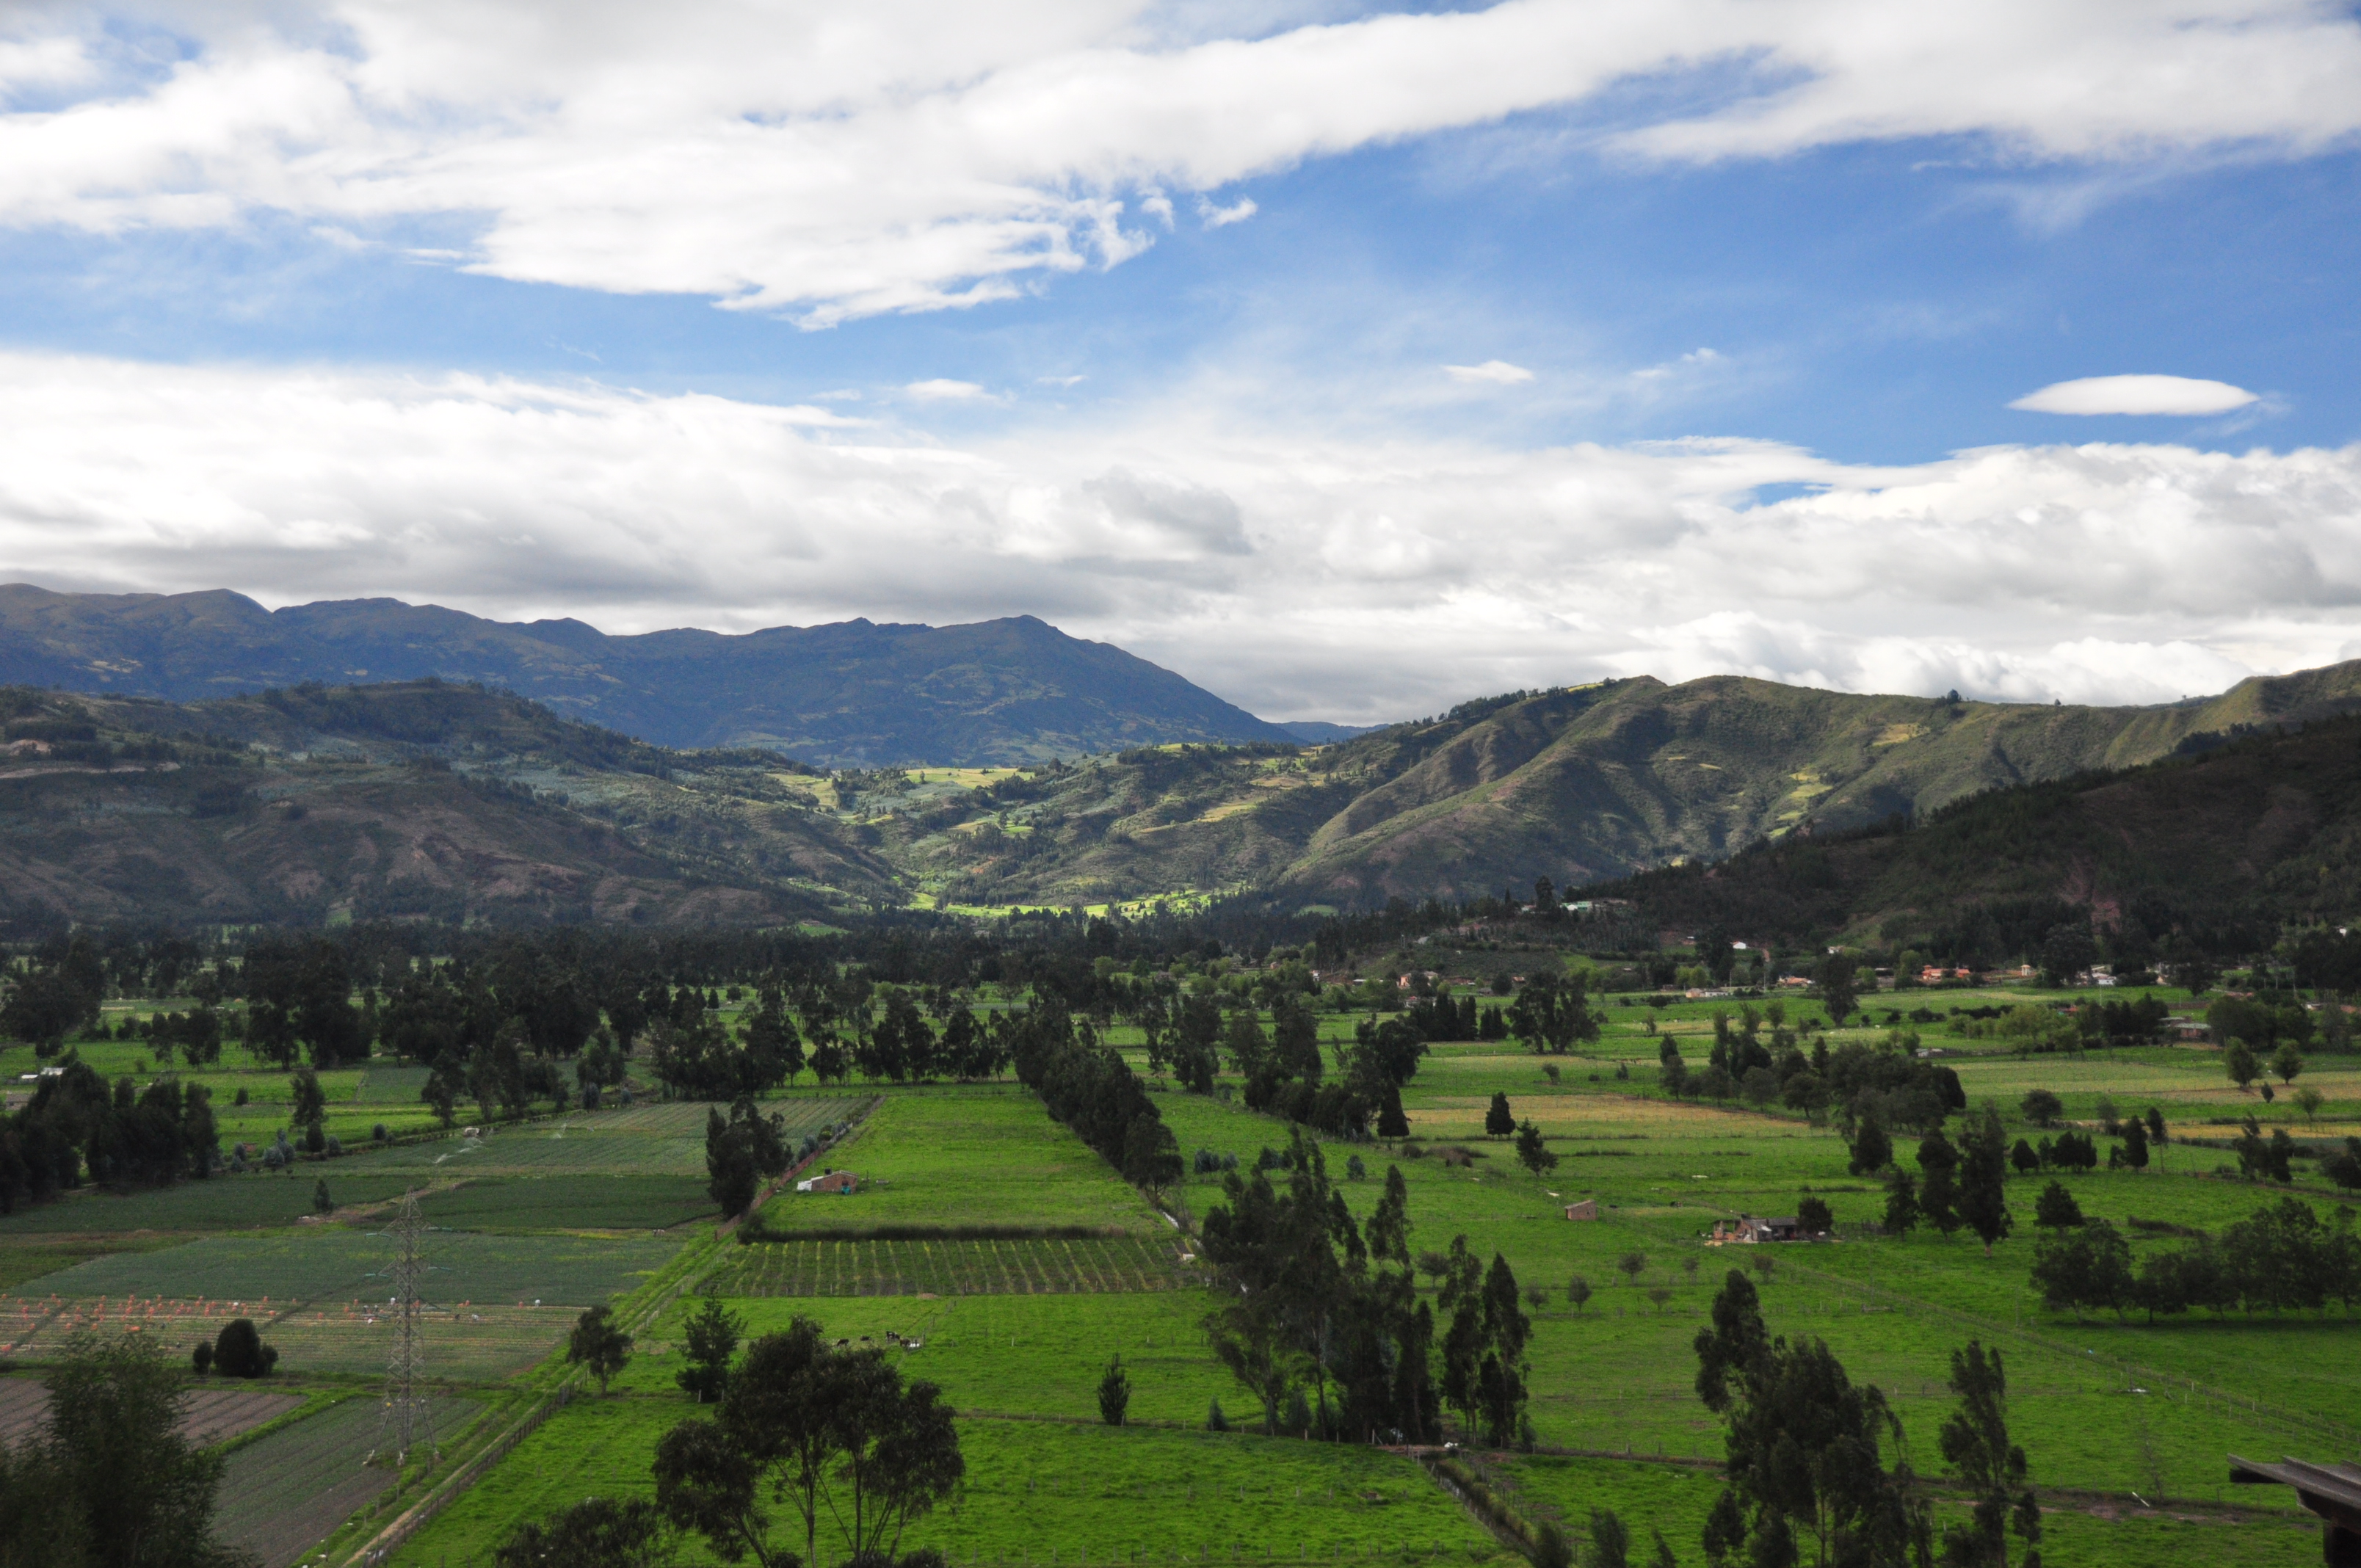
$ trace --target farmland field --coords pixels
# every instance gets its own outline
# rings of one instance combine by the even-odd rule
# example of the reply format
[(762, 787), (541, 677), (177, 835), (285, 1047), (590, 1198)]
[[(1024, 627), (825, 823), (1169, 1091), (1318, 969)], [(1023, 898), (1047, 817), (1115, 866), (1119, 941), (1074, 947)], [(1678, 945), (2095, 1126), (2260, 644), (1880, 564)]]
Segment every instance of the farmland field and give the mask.
[[(201, 1387), (190, 1394), (180, 1431), (200, 1446), (220, 1442), (259, 1426), (303, 1405), (302, 1395), (263, 1390), (248, 1386)], [(17, 1443), (41, 1427), (47, 1418), (49, 1399), (47, 1387), (27, 1377), (0, 1378), (0, 1447)]]
[(958, 1225), (1094, 1226), (1148, 1235), (1170, 1231), (1147, 1202), (1071, 1133), (1047, 1119), (1035, 1097), (1016, 1086), (977, 1085), (891, 1094), (851, 1141), (830, 1152), (824, 1163), (858, 1173), (862, 1188), (850, 1196), (784, 1193), (763, 1208), (762, 1219), (772, 1231), (801, 1234), (891, 1224)]
[[(362, 1397), (350, 1398), (246, 1446), (229, 1456), (216, 1526), (225, 1542), (258, 1553), (267, 1568), (283, 1568), (303, 1560), (308, 1549), (351, 1513), (373, 1500), (392, 1485), (392, 1471), (366, 1464), (380, 1434), (379, 1400)], [(475, 1416), (477, 1408), (464, 1399), (439, 1399), (428, 1408), (437, 1435), (447, 1439)]]
[(733, 1250), (716, 1269), (711, 1281), (725, 1295), (752, 1297), (1012, 1294), (1171, 1289), (1195, 1281), (1177, 1261), (1177, 1244), (1143, 1237), (1116, 1238), (874, 1241), (859, 1240), (755, 1243)]
[[(588, 1495), (647, 1496), (655, 1442), (695, 1409), (678, 1388), (686, 1318), (708, 1291), (757, 1336), (799, 1317), (939, 1387), (958, 1415), (967, 1483), (902, 1543), (939, 1547), (956, 1563), (1517, 1563), (1522, 1561), (1405, 1454), (1207, 1429), (1217, 1402), (1232, 1429), (1258, 1427), (1261, 1408), (1208, 1343), (1206, 1277), (1180, 1258), (1196, 1245), (1021, 1087), (1005, 1082), (811, 1089), (809, 1079), (764, 1101), (789, 1135), (863, 1118), (819, 1163), (860, 1177), (854, 1195), (773, 1197), (750, 1244), (720, 1232), (706, 1171), (706, 1104), (652, 1102), (350, 1153), (282, 1177), (229, 1177), (129, 1196), (90, 1192), (0, 1219), (0, 1353), (37, 1368), (79, 1329), (141, 1332), (180, 1356), (233, 1316), (252, 1316), (282, 1355), (274, 1383), (205, 1396), (314, 1400), (372, 1389), (386, 1362), (387, 1201), (415, 1188), (428, 1221), (427, 1373), (440, 1389), (516, 1410), (556, 1385), (564, 1338), (583, 1306), (623, 1301), (636, 1342), (608, 1398), (576, 1398), (489, 1470), (391, 1559), (419, 1568), (481, 1563), (518, 1522)], [(1532, 1451), (1466, 1456), (1517, 1513), (1583, 1533), (1593, 1508), (1614, 1508), (1646, 1562), (1661, 1528), (1679, 1562), (1694, 1564), (1725, 1438), (1697, 1396), (1695, 1338), (1730, 1269), (1746, 1269), (1773, 1334), (1824, 1341), (1856, 1383), (1875, 1383), (1900, 1419), (1914, 1464), (1941, 1485), (1949, 1357), (1972, 1336), (2006, 1356), (2009, 1421), (2048, 1507), (2045, 1561), (2131, 1568), (2317, 1561), (2320, 1534), (2281, 1488), (2229, 1486), (2225, 1454), (2337, 1458), (2361, 1451), (2361, 1320), (2345, 1304), (2283, 1315), (2195, 1312), (2163, 1323), (2048, 1310), (2032, 1279), (2034, 1196), (2053, 1178), (2127, 1236), (2134, 1263), (2199, 1231), (2214, 1236), (2290, 1190), (2239, 1179), (2225, 1145), (2246, 1115), (2320, 1149), (2361, 1120), (2361, 1058), (2313, 1053), (2300, 1080), (2322, 1102), (2238, 1091), (2203, 1044), (2019, 1056), (1947, 1009), (2015, 1004), (2022, 992), (1894, 998), (1926, 1012), (1918, 1041), (2029, 1137), (2020, 1097), (2046, 1088), (2062, 1102), (2047, 1135), (2158, 1107), (2172, 1129), (2147, 1168), (2008, 1177), (2016, 1229), (1989, 1253), (1965, 1232), (1883, 1234), (1882, 1176), (1855, 1176), (1838, 1130), (1780, 1104), (1672, 1099), (1659, 1086), (1657, 1054), (1668, 1037), (1702, 1070), (1719, 1003), (1606, 1007), (1601, 1038), (1546, 1060), (1503, 1041), (1433, 1046), (1402, 1094), (1411, 1136), (1393, 1144), (1312, 1139), (1348, 1212), (1366, 1220), (1395, 1168), (1407, 1184), (1412, 1256), (1465, 1241), (1529, 1289)], [(364, 1394), (235, 1452), (232, 1517), (272, 1562), (290, 1563), (387, 1484), (357, 1464), (374, 1437), (374, 1402)], [(1230, 1157), (1244, 1177), (1293, 1129), (1246, 1109), (1228, 1059), (1211, 1096), (1150, 1085), (1182, 1156)], [(323, 1076), (335, 1117), (415, 1117), (419, 1069), (379, 1061)], [(1839, 1240), (1773, 1248), (1707, 1245), (1717, 1219), (1794, 1212), (1806, 1192), (1831, 1206)], [(1483, 1124), (1497, 1093), (1557, 1162), (1535, 1175)], [(243, 1114), (258, 1127), (285, 1124), (286, 1077), (246, 1069), (216, 1075), (253, 1090)], [(1191, 1226), (1224, 1198), (1220, 1173), (1187, 1175), (1161, 1199)], [(2301, 1160), (2291, 1191), (2332, 1225), (2354, 1207)], [(1100, 1422), (1096, 1390), (1118, 1354), (1132, 1388), (1124, 1429)], [(1147, 1074), (1140, 1031), (1118, 1021), (1102, 1034)], [(0, 1377), (0, 1432), (30, 1385)], [(1321, 1014), (1332, 1052), (1360, 1020)], [(311, 1219), (313, 1184), (327, 1181), (335, 1218)], [(1832, 1045), (1884, 1040), (1883, 1027), (1828, 1032)], [(1894, 1139), (1908, 1169), (1916, 1134)]]
[[(705, 1175), (704, 1138), (709, 1106), (702, 1103), (667, 1103), (572, 1114), (553, 1122), (535, 1122), (478, 1138), (454, 1137), (397, 1147), (375, 1157), (371, 1169), (427, 1172), (435, 1177), (621, 1175)], [(797, 1097), (770, 1108), (782, 1115), (784, 1135), (791, 1145), (824, 1124), (840, 1123), (858, 1114), (862, 1100)]]
[[(45, 1294), (82, 1298), (236, 1299), (252, 1304), (299, 1300), (356, 1301), (383, 1297), (392, 1245), (385, 1236), (324, 1226), (297, 1234), (212, 1236), (165, 1251), (121, 1255), (76, 1266), (42, 1278)], [(493, 1236), (475, 1233), (430, 1232), (423, 1246), (426, 1296), (434, 1301), (495, 1303), (537, 1299), (578, 1306), (600, 1302), (669, 1259), (678, 1241), (662, 1237)]]

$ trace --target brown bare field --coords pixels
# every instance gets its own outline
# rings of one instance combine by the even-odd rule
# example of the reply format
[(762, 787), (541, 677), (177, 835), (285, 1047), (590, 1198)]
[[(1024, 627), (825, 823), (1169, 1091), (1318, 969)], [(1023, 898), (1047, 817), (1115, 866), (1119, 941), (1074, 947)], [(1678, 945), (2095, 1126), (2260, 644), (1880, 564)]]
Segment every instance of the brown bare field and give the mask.
[[(302, 1395), (269, 1392), (244, 1387), (200, 1388), (192, 1392), (179, 1429), (181, 1433), (199, 1445), (212, 1445), (247, 1431), (302, 1405)], [(38, 1429), (47, 1420), (49, 1398), (47, 1387), (32, 1378), (0, 1378), (0, 1448), (17, 1443)]]

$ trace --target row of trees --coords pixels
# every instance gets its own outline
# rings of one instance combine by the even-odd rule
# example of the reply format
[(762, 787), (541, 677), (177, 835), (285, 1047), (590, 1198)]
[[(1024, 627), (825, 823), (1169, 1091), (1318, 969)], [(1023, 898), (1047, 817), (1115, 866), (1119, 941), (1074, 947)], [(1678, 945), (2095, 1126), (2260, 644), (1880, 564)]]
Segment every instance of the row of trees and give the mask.
[(1070, 1014), (1053, 1003), (1040, 1003), (1016, 1014), (1012, 1024), (1013, 1053), (1018, 1080), (1039, 1095), (1050, 1116), (1072, 1129), (1082, 1140), (1137, 1186), (1157, 1193), (1181, 1179), (1183, 1167), (1177, 1142), (1146, 1089), (1118, 1052), (1100, 1045), (1087, 1020), (1078, 1029)]
[(2334, 1299), (2350, 1309), (2361, 1296), (2361, 1237), (2356, 1236), (2352, 1209), (2339, 1206), (2334, 1223), (2323, 1223), (2309, 1205), (2290, 1195), (2227, 1227), (2218, 1241), (2200, 1235), (2184, 1246), (2151, 1253), (2135, 1267), (2128, 1240), (2108, 1222), (2059, 1213), (2059, 1226), (2037, 1243), (2032, 1277), (2053, 1310), (2146, 1312), (2148, 1321), (2202, 1308), (2218, 1315), (2241, 1307), (2247, 1312), (2318, 1310)]
[(1988, 1104), (1968, 1121), (1956, 1146), (1938, 1127), (1922, 1136), (1916, 1154), (1920, 1174), (1915, 1179), (1893, 1160), (1891, 1142), (1873, 1120), (1861, 1122), (1851, 1143), (1850, 1168), (1855, 1175), (1871, 1175), (1883, 1169), (1887, 1198), (1883, 1223), (1890, 1233), (1903, 1234), (1923, 1222), (1949, 1235), (1964, 1227), (1977, 1235), (1987, 1251), (2013, 1230), (2014, 1217), (2005, 1199), (2009, 1146), (1996, 1110)]
[(0, 1122), (0, 1214), (91, 1181), (115, 1187), (171, 1182), (183, 1177), (209, 1177), (223, 1163), (208, 1089), (164, 1076), (141, 1088), (126, 1077), (110, 1086), (87, 1064), (71, 1060), (57, 1074), (44, 1078), (26, 1106)]

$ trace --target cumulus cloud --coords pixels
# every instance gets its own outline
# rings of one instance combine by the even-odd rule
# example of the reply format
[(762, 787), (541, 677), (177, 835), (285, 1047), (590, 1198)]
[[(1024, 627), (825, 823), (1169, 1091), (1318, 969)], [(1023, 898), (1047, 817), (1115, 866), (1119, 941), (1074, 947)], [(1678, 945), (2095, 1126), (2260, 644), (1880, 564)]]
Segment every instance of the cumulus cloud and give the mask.
[(1535, 373), (1525, 367), (1499, 359), (1491, 359), (1476, 366), (1446, 365), (1442, 367), (1452, 381), (1465, 385), (1507, 386), (1533, 381)]
[(1202, 222), (1208, 229), (1224, 227), (1245, 221), (1255, 215), (1259, 209), (1257, 203), (1250, 198), (1243, 198), (1231, 205), (1224, 206), (1201, 199), (1198, 209)]
[(262, 7), (186, 0), (27, 7), (0, 18), (0, 222), (97, 231), (234, 225), (260, 212), (396, 237), (500, 278), (621, 292), (686, 291), (823, 324), (858, 314), (970, 306), (1137, 254), (1170, 221), (1172, 191), (1204, 197), (1209, 224), (1247, 216), (1251, 202), (1216, 203), (1225, 185), (1316, 159), (1532, 112), (1600, 104), (1619, 85), (1675, 82), (1656, 117), (1619, 121), (1609, 145), (1630, 159), (1687, 160), (1763, 157), (1861, 140), (1964, 136), (2004, 160), (2135, 161), (2231, 147), (2254, 156), (2301, 156), (2347, 142), (2361, 126), (2361, 22), (2323, 0), (2190, 0), (2169, 6), (2023, 0), (1898, 8), (1879, 0), (1529, 0), (1271, 28), (1224, 6), (1192, 12), (1132, 0), (878, 1), (857, 7), (803, 0), (759, 7), (653, 7), (606, 0), (323, 0)]
[(2257, 395), (2223, 381), (2163, 375), (2121, 375), (2074, 379), (2051, 384), (2010, 402), (2010, 409), (2069, 415), (2209, 415), (2227, 412), (2257, 402)]
[(977, 383), (950, 378), (931, 378), (907, 384), (903, 389), (906, 396), (921, 402), (956, 401), (983, 400), (988, 396), (985, 389)]
[[(1626, 674), (1745, 673), (1806, 685), (2039, 700), (2154, 701), (2221, 687), (2245, 674), (2361, 653), (2361, 446), (2230, 455), (2148, 444), (1989, 448), (1901, 467), (1845, 466), (1781, 444), (1735, 439), (1521, 449), (1451, 441), (1354, 441), (1265, 420), (1225, 425), (1200, 398), (962, 446), (820, 409), (514, 380), (169, 367), (20, 353), (0, 356), (0, 555), (13, 576), (60, 588), (155, 591), (232, 587), (273, 603), (385, 593), (510, 619), (569, 613), (618, 631), (691, 624), (730, 630), (866, 616), (943, 623), (1028, 612), (1142, 652), (1262, 713), (1368, 719), (1433, 710), (1474, 694)], [(1808, 490), (1766, 506), (1752, 499), (1768, 486)]]

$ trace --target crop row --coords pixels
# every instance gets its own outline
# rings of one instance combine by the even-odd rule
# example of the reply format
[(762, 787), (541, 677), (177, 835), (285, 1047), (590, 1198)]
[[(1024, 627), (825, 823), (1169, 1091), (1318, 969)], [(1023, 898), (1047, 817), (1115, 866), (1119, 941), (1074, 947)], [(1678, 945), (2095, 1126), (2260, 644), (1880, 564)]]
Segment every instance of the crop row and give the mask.
[(1179, 1263), (1173, 1245), (1132, 1236), (1075, 1240), (807, 1241), (753, 1244), (736, 1249), (713, 1277), (724, 1295), (753, 1297), (1104, 1293), (1170, 1289), (1195, 1282), (1194, 1271)]

